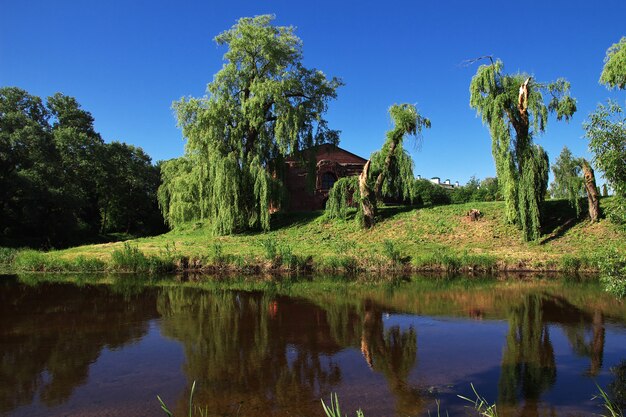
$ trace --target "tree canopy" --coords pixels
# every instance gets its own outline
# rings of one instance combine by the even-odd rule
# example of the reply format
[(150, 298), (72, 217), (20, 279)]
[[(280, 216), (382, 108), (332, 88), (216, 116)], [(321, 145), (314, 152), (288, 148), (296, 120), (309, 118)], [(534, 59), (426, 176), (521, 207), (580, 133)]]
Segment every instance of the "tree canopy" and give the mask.
[[(159, 180), (159, 169), (151, 164), (150, 158), (140, 149), (122, 143), (106, 144), (93, 127), (94, 119), (90, 113), (82, 108), (75, 98), (58, 93), (44, 100), (16, 87), (0, 87), (0, 240), (6, 244), (55, 246), (79, 243), (93, 239), (101, 232), (129, 232), (143, 234), (162, 231), (162, 220), (158, 212), (155, 195)], [(123, 154), (113, 158), (113, 148), (124, 150)], [(124, 185), (132, 184), (132, 197), (129, 197), (128, 186), (123, 190)], [(126, 170), (129, 166), (134, 167), (131, 173)], [(111, 216), (113, 212), (120, 213), (117, 217)], [(130, 198), (120, 199), (122, 195)]]
[(621, 89), (626, 89), (626, 36), (621, 38), (619, 42), (608, 48), (604, 62), (605, 62), (600, 78), (600, 83), (605, 85), (610, 89), (614, 88)]
[[(514, 74), (504, 74), (504, 65), (499, 59), (488, 64), (479, 67), (470, 84), (470, 106), (475, 109), (489, 127), (492, 143), (492, 152), (495, 162), (499, 185), (506, 204), (506, 213), (508, 221), (519, 225), (526, 240), (535, 240), (541, 235), (541, 216), (540, 209), (547, 187), (549, 168), (548, 156), (540, 146), (534, 144), (533, 138), (545, 131), (549, 113), (555, 113), (558, 120), (568, 120), (576, 110), (576, 101), (569, 94), (570, 84), (562, 78), (550, 83), (540, 83), (535, 81), (531, 75), (522, 73)], [(549, 95), (549, 101), (545, 103), (544, 94)]]
[(251, 228), (269, 229), (269, 214), (272, 206), (279, 205), (281, 192), (284, 188), (282, 180), (282, 164), (285, 156), (322, 143), (338, 143), (338, 132), (329, 128), (323, 116), (330, 100), (336, 98), (336, 89), (343, 84), (336, 78), (328, 78), (321, 70), (305, 68), (302, 62), (302, 41), (295, 35), (293, 27), (272, 26), (272, 15), (264, 15), (251, 18), (242, 18), (230, 29), (214, 38), (218, 45), (227, 45), (224, 64), (207, 88), (207, 96), (200, 98), (184, 98), (173, 105), (179, 124), (187, 141), (185, 154), (181, 159), (164, 163), (163, 187), (159, 192), (159, 200), (165, 219), (171, 227), (192, 220), (207, 220), (216, 233), (223, 234)]

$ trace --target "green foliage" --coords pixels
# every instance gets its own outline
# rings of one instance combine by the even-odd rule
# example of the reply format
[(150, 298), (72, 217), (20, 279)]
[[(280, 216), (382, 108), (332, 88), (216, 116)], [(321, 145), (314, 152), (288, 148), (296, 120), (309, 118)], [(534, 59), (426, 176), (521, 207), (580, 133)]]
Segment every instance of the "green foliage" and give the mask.
[(593, 164), (603, 172), (605, 177), (615, 191), (616, 202), (608, 214), (610, 218), (622, 224), (626, 224), (626, 116), (621, 108), (616, 102), (609, 100), (606, 105), (600, 104), (583, 125), (586, 135), (589, 140), (589, 148), (593, 155)]
[[(322, 399), (321, 402), (323, 409), (327, 417), (343, 417), (341, 413), (340, 406), (338, 400), (336, 392), (333, 399), (333, 394), (331, 393), (330, 401), (330, 405), (326, 405)], [(357, 417), (364, 417), (363, 411), (360, 409), (356, 410)]]
[(353, 176), (351, 177), (344, 177), (335, 182), (329, 193), (328, 199), (326, 205), (326, 215), (333, 220), (334, 218), (346, 220), (350, 211), (350, 208), (356, 206), (358, 211), (360, 208), (360, 194), (358, 184), (358, 177)]
[[(547, 122), (549, 113), (555, 113), (558, 120), (568, 120), (576, 110), (576, 102), (569, 94), (569, 83), (563, 79), (547, 84), (537, 83), (527, 74), (520, 73), (511, 75), (503, 73), (503, 63), (498, 60), (488, 65), (480, 65), (470, 84), (470, 106), (475, 109), (489, 127), (492, 140), (492, 152), (495, 162), (500, 190), (506, 204), (506, 215), (509, 222), (519, 225), (526, 240), (535, 240), (540, 236), (541, 216), (540, 209), (545, 193), (549, 167), (546, 153), (539, 147), (533, 144), (533, 137), (544, 132)], [(548, 104), (544, 100), (544, 92), (550, 96)], [(527, 95), (520, 94), (526, 85)]]
[(0, 247), (0, 266), (8, 266), (12, 264), (18, 252), (16, 249), (10, 248)]
[(260, 244), (264, 251), (265, 259), (272, 261), (277, 257), (278, 253), (278, 243), (274, 238), (270, 237), (269, 238), (261, 240)]
[(607, 291), (619, 298), (623, 298), (626, 297), (626, 255), (617, 251), (616, 249), (612, 249), (607, 254), (599, 260), (599, 267), (601, 275), (601, 281)]
[[(193, 399), (196, 385), (196, 381), (194, 379), (191, 389), (188, 404), (188, 412), (187, 417), (194, 417), (194, 409), (197, 410), (200, 415), (203, 416), (205, 415), (202, 408), (198, 406), (194, 407), (194, 403)], [(169, 417), (174, 417), (173, 413), (170, 411), (162, 399), (157, 394), (157, 399), (163, 412)]]
[(281, 179), (283, 159), (286, 155), (323, 143), (337, 143), (339, 133), (330, 129), (322, 117), (330, 100), (336, 97), (336, 89), (343, 83), (337, 78), (328, 79), (320, 70), (305, 68), (302, 63), (302, 43), (294, 33), (294, 27), (276, 27), (271, 24), (274, 16), (264, 15), (252, 18), (242, 18), (231, 28), (214, 38), (218, 45), (226, 45), (228, 49), (224, 56), (225, 63), (208, 86), (208, 96), (201, 98), (184, 98), (173, 104), (178, 120), (178, 124), (187, 140), (185, 157), (167, 163), (164, 169), (163, 184), (159, 192), (159, 203), (164, 216), (170, 226), (177, 226), (189, 220), (207, 220), (215, 234), (227, 234), (246, 229), (270, 229), (269, 215), (271, 206), (279, 205), (284, 187)]
[(556, 161), (552, 166), (552, 170), (554, 175), (554, 181), (550, 187), (550, 193), (553, 198), (567, 199), (572, 207), (575, 208), (577, 217), (581, 214), (581, 199), (585, 194), (584, 179), (582, 176), (582, 158), (574, 158), (570, 150), (565, 146)]
[(500, 199), (500, 197), (497, 178), (486, 178), (480, 182), (474, 175), (464, 186), (456, 187), (450, 193), (452, 203), (458, 204), (471, 202), (490, 201), (495, 201)]
[(422, 141), (422, 130), (432, 127), (430, 120), (420, 115), (416, 107), (410, 104), (395, 104), (390, 107), (389, 111), (394, 127), (386, 133), (386, 140), (379, 152), (375, 152), (371, 157), (370, 179), (376, 179), (373, 190), (377, 199), (381, 199), (384, 196), (410, 201), (414, 198), (412, 184), (414, 180), (413, 169), (413, 162), (410, 156), (403, 148), (403, 143), (405, 135), (414, 136), (418, 144)]
[(603, 403), (602, 406), (608, 414), (601, 414), (600, 417), (624, 417), (623, 411), (609, 396), (600, 386), (596, 384), (599, 394), (593, 399), (597, 398), (601, 399)]
[(383, 241), (383, 254), (395, 265), (400, 264), (402, 259), (400, 251), (397, 248), (394, 242), (387, 239)]
[(600, 77), (600, 83), (605, 85), (610, 89), (615, 88), (622, 89), (626, 89), (626, 37), (622, 37), (618, 43), (614, 44), (607, 50), (605, 59), (604, 60), (605, 64)]
[(422, 179), (414, 179), (412, 186), (413, 190), (412, 193), (414, 197), (412, 202), (417, 206), (424, 206), (428, 207), (433, 206), (450, 204), (452, 201), (451, 193), (447, 190), (439, 186), (434, 184), (428, 180)]
[(477, 411), (480, 416), (485, 417), (498, 417), (497, 407), (495, 403), (492, 404), (483, 397), (478, 394), (473, 384), (470, 384), (472, 390), (475, 396), (474, 400), (464, 396), (458, 395), (458, 397), (473, 404), (473, 408)]
[(155, 256), (147, 256), (137, 247), (125, 241), (123, 248), (114, 250), (111, 254), (111, 266), (113, 270), (124, 272), (146, 272), (150, 273), (169, 272), (175, 269), (172, 259), (168, 259)]
[[(56, 93), (45, 101), (16, 87), (0, 88), (0, 239), (9, 242), (23, 240), (38, 246), (63, 246), (94, 239), (102, 232), (149, 233), (162, 230), (163, 225), (156, 203), (156, 191), (159, 181), (159, 171), (141, 149), (118, 143), (106, 144), (94, 128), (92, 115), (81, 107), (75, 98)], [(113, 156), (112, 151), (119, 148), (131, 151)]]
[(79, 256), (70, 260), (61, 258), (51, 253), (47, 253), (33, 250), (23, 250), (14, 255), (12, 266), (16, 271), (47, 272), (97, 272), (105, 270), (105, 263), (98, 259)]
[[(394, 151), (390, 155), (390, 143), (386, 142), (380, 151), (374, 152), (371, 156), (371, 170), (370, 174), (371, 178), (376, 178), (383, 173), (383, 180), (381, 190), (381, 197), (388, 197), (396, 200), (409, 202), (413, 201), (415, 197), (413, 184), (414, 180), (413, 170), (414, 164), (412, 159), (401, 143), (394, 145)], [(387, 160), (389, 163), (387, 167)]]

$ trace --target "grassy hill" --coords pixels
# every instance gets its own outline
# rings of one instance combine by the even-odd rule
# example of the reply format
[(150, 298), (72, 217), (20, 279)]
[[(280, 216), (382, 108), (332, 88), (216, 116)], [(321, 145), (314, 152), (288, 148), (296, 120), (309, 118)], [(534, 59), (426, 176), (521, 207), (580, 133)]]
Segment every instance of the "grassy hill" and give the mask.
[[(418, 209), (400, 206), (382, 208), (380, 222), (371, 230), (361, 230), (353, 220), (341, 221), (327, 219), (322, 212), (278, 214), (274, 217), (272, 231), (266, 233), (254, 232), (218, 237), (212, 236), (202, 223), (192, 224), (159, 236), (112, 243), (91, 245), (50, 252), (23, 251), (12, 257), (11, 270), (62, 271), (90, 271), (105, 270), (128, 271), (165, 271), (186, 269), (225, 270), (254, 273), (272, 270), (360, 271), (469, 270), (501, 271), (522, 270), (554, 271), (595, 270), (599, 259), (614, 248), (622, 253), (626, 252), (626, 234), (607, 220), (594, 224), (577, 219), (565, 201), (547, 201), (545, 208), (545, 235), (537, 242), (524, 242), (519, 231), (504, 221), (504, 202), (472, 203)], [(473, 222), (465, 215), (472, 207), (484, 213), (478, 221)]]

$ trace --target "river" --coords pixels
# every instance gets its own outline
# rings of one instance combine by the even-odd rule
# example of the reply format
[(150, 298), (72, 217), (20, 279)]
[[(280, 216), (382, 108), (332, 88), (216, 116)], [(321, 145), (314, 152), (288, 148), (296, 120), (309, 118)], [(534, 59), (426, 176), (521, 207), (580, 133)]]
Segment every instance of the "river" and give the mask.
[(354, 417), (356, 408), (362, 408), (366, 417), (437, 415), (437, 405), (451, 416), (464, 416), (470, 403), (457, 396), (475, 397), (470, 384), (490, 402), (496, 402), (500, 416), (585, 415), (603, 412), (600, 401), (592, 399), (599, 385), (626, 403), (626, 305), (603, 292), (597, 283), (570, 279), (497, 279), (418, 277), (380, 282), (329, 279), (275, 281), (259, 278), (265, 285), (248, 285), (242, 278), (236, 291), (215, 284), (175, 282), (175, 278), (152, 280), (130, 276), (99, 278), (47, 278), (40, 276), (0, 276), (0, 416), (164, 416), (156, 398), (158, 394), (177, 416), (185, 415), (192, 383), (196, 381), (194, 402), (204, 416), (325, 416), (319, 402), (336, 392), (344, 413)]

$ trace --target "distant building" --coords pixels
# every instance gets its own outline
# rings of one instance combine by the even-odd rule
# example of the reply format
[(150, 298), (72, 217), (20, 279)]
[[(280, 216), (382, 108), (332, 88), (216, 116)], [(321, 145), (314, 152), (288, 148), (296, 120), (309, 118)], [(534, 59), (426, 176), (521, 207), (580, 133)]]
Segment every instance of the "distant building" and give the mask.
[[(286, 171), (285, 179), (288, 196), (288, 202), (287, 209), (293, 211), (304, 211), (324, 209), (328, 196), (328, 192), (339, 178), (351, 176), (358, 176), (362, 171), (367, 160), (350, 152), (331, 144), (323, 144), (302, 152), (301, 158), (291, 157), (286, 158)], [(307, 182), (308, 170), (305, 162), (310, 157), (312, 152), (314, 154), (315, 162), (315, 177), (312, 191), (307, 189)]]
[[(446, 180), (442, 182), (440, 178), (441, 177), (432, 177), (429, 181), (434, 184), (447, 189), (453, 189), (457, 187), (459, 187), (459, 183), (457, 180), (453, 185), (450, 180), (451, 179), (446, 179)], [(416, 177), (421, 180), (421, 178), (420, 174)]]

